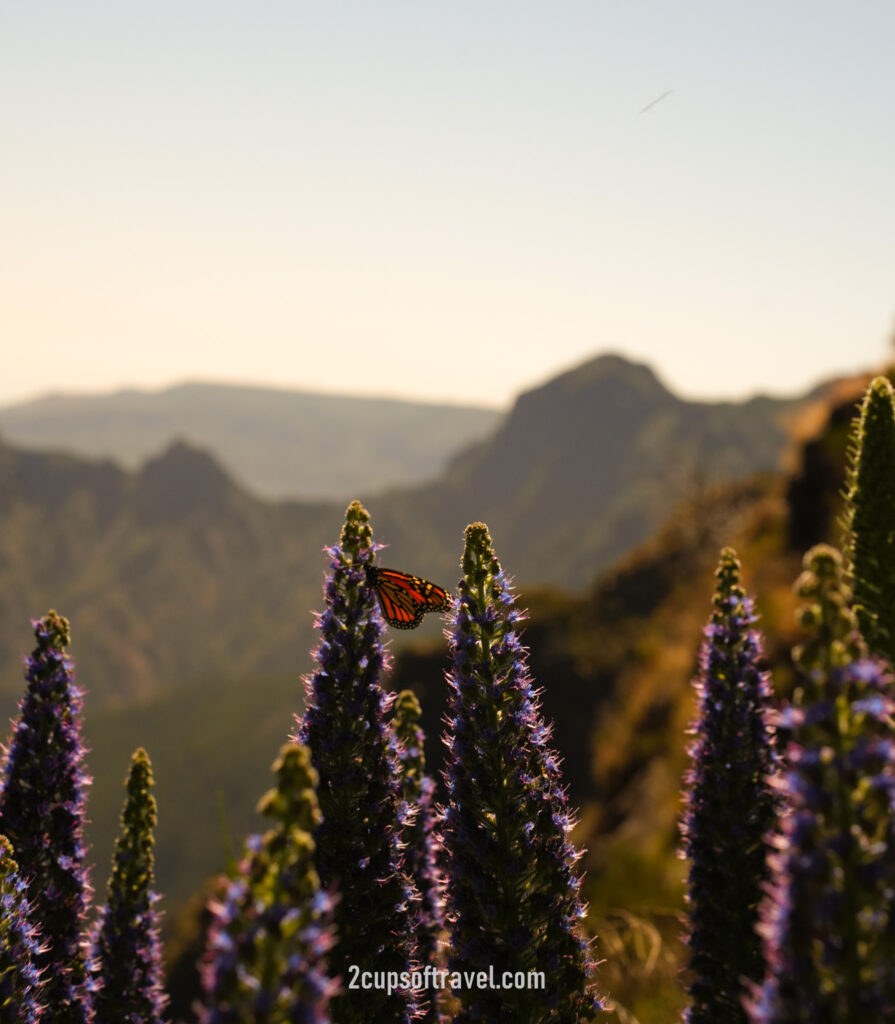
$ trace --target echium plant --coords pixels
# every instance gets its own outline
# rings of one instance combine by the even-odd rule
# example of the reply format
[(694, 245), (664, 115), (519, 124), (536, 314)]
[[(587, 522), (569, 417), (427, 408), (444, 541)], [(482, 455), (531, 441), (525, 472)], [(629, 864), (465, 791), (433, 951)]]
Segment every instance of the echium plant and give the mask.
[(26, 887), (13, 856), (12, 846), (4, 836), (0, 835), (0, 1024), (34, 1024), (47, 1019), (39, 989), (40, 976), (36, 965), (40, 949), (38, 937), (29, 919), (29, 906)]
[(95, 1024), (161, 1024), (167, 999), (162, 989), (162, 968), (156, 902), (158, 897), (153, 890), (153, 832), (157, 822), (156, 800), (150, 791), (154, 783), (149, 757), (142, 747), (133, 754), (126, 785), (127, 795), (121, 819), (121, 831), (117, 840), (106, 904), (101, 908), (92, 934), (90, 971)]
[[(440, 967), (439, 949), (443, 928), (442, 895), (443, 883), (438, 866), (441, 845), (435, 829), (435, 812), (433, 803), (434, 781), (425, 771), (424, 735), (419, 723), (422, 711), (413, 690), (400, 692), (395, 705), (395, 717), (392, 723), (398, 742), (398, 756), (402, 774), (403, 798), (415, 813), (409, 813), (402, 832), (405, 849), (406, 867), (420, 895), (420, 902), (415, 925), (417, 952), (420, 967), (431, 966), (434, 970)], [(423, 1019), (434, 1022), (439, 1020), (439, 988), (433, 984), (427, 986), (428, 1009)], [(431, 974), (423, 977), (433, 980)]]
[(744, 978), (760, 983), (764, 974), (764, 953), (756, 928), (759, 908), (769, 876), (767, 840), (776, 823), (780, 802), (771, 780), (778, 767), (769, 720), (771, 688), (767, 673), (761, 667), (763, 652), (753, 601), (740, 585), (740, 563), (731, 547), (721, 551), (711, 623), (705, 628), (698, 674), (694, 680), (699, 712), (689, 732), (695, 737), (689, 749), (692, 765), (685, 777), (686, 810), (682, 824), (684, 853), (690, 860), (688, 884), (690, 968), (690, 1005), (683, 1020), (689, 1024), (746, 1024), (748, 1017), (742, 1001)]
[[(324, 588), (326, 607), (316, 623), (322, 637), (313, 654), (317, 667), (306, 680), (306, 709), (298, 724), (298, 740), (307, 745), (319, 777), (318, 795), (323, 819), (315, 832), (318, 871), (325, 887), (337, 886), (339, 897), (335, 910), (337, 940), (330, 957), (332, 973), (342, 977), (346, 986), (331, 1002), (331, 1015), (336, 1024), (401, 1024), (414, 1018), (415, 1009), (412, 989), (375, 983), (411, 970), (414, 960), (413, 931), (418, 895), (405, 871), (400, 838), (404, 813), (395, 737), (387, 719), (393, 700), (384, 693), (380, 681), (387, 661), (382, 641), (383, 624), (364, 572), (375, 552), (368, 513), (358, 501), (349, 505), (339, 544), (329, 549), (330, 569)], [(361, 978), (367, 971), (373, 988), (353, 990), (348, 989), (352, 977)]]
[(54, 611), (32, 622), (38, 644), (26, 663), (27, 693), (22, 700), (6, 761), (0, 796), (0, 831), (11, 842), (21, 876), (27, 882), (32, 921), (39, 933), (41, 947), (36, 961), (41, 974), (41, 999), (52, 1011), (54, 1024), (83, 1024), (90, 1017), (86, 989), (86, 959), (81, 939), (89, 892), (82, 834), (85, 808), (85, 788), (89, 781), (81, 768), (84, 752), (81, 731), (81, 693), (75, 683), (72, 664), (65, 652), (70, 640), (68, 621)]
[(843, 578), (841, 555), (823, 544), (808, 552), (796, 590), (806, 600), (799, 617), (809, 636), (794, 653), (805, 683), (779, 717), (778, 730), (787, 742), (781, 788), (786, 806), (776, 850), (771, 857), (772, 887), (762, 910), (768, 974), (750, 1009), (755, 1024), (867, 1024), (895, 1019), (895, 760), (891, 723), (895, 710), (889, 672), (881, 661), (867, 657)]
[[(567, 1024), (588, 1019), (600, 1006), (592, 980), (593, 964), (580, 927), (585, 911), (576, 864), (580, 856), (569, 840), (571, 823), (557, 759), (548, 746), (550, 730), (542, 718), (518, 631), (524, 615), (515, 608), (510, 582), (494, 554), (487, 526), (478, 522), (467, 527), (451, 643), (447, 781), (449, 801), (444, 813), (443, 836), (449, 869), (445, 891), (450, 939), (449, 967), (458, 982), (461, 1007), (454, 1024), (476, 1021), (553, 1022)], [(488, 980), (483, 988), (473, 979), (481, 971)]]
[(307, 749), (297, 744), (285, 744), (273, 765), (278, 784), (259, 801), (258, 812), (273, 820), (274, 826), (263, 835), (250, 838), (242, 861), (222, 900), (211, 904), (213, 918), (208, 937), (208, 952), (203, 973), (206, 1008), (201, 1019), (205, 1024), (329, 1024), (328, 1002), (336, 986), (328, 977), (325, 958), (333, 939), (331, 922), (332, 898), (322, 891), (314, 863), (315, 845), (311, 834), (321, 821), (315, 791), (317, 779)]
[(895, 664), (895, 393), (887, 377), (878, 377), (870, 384), (855, 422), (847, 484), (844, 523), (846, 530), (845, 548), (858, 623), (871, 652)]

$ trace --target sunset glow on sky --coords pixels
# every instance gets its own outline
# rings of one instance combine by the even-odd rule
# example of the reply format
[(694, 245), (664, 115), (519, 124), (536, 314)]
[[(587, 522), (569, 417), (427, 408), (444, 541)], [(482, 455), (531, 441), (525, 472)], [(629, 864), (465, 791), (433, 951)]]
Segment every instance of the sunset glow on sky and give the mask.
[(888, 2), (724, 5), (706, 2), (410, 3), (176, 3), (118, 4), (6, 4), (0, 36), (3, 214), (0, 252), (1, 404), (55, 390), (90, 391), (199, 379), (504, 405), (519, 391), (604, 350), (649, 362), (668, 385), (687, 397), (738, 397), (756, 392), (791, 393), (834, 373), (879, 365), (888, 354), (895, 309), (895, 136), (894, 6)]

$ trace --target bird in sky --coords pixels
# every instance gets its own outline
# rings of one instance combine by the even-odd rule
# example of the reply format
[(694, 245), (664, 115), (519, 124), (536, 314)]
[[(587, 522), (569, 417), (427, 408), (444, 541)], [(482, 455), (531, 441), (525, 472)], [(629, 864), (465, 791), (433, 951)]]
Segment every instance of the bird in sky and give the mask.
[(640, 112), (641, 114), (645, 113), (668, 96), (675, 90), (669, 89), (664, 92), (644, 107)]

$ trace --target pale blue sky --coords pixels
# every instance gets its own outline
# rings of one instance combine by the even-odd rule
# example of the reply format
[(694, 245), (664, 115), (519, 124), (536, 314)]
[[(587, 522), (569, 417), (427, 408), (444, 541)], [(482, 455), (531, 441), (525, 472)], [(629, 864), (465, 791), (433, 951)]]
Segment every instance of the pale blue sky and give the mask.
[[(0, 4), (0, 333), (0, 403), (53, 389), (100, 390), (122, 385), (154, 386), (194, 377), (315, 389), (504, 404), (520, 390), (603, 350), (619, 351), (650, 362), (668, 384), (691, 398), (791, 392), (831, 374), (880, 364), (895, 320), (895, 5), (889, 2), (521, 2), (223, 2), (18, 2)], [(668, 89), (673, 91), (644, 114), (640, 110)]]

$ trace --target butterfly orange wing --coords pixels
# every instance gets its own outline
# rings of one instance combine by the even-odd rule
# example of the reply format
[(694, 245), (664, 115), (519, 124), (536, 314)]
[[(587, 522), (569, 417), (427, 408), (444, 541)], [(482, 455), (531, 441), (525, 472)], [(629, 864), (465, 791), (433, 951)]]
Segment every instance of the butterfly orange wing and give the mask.
[(428, 580), (397, 570), (366, 566), (368, 584), (374, 589), (383, 616), (391, 626), (401, 629), (413, 629), (419, 625), (425, 613), (445, 610), (451, 606), (451, 597), (447, 591)]

